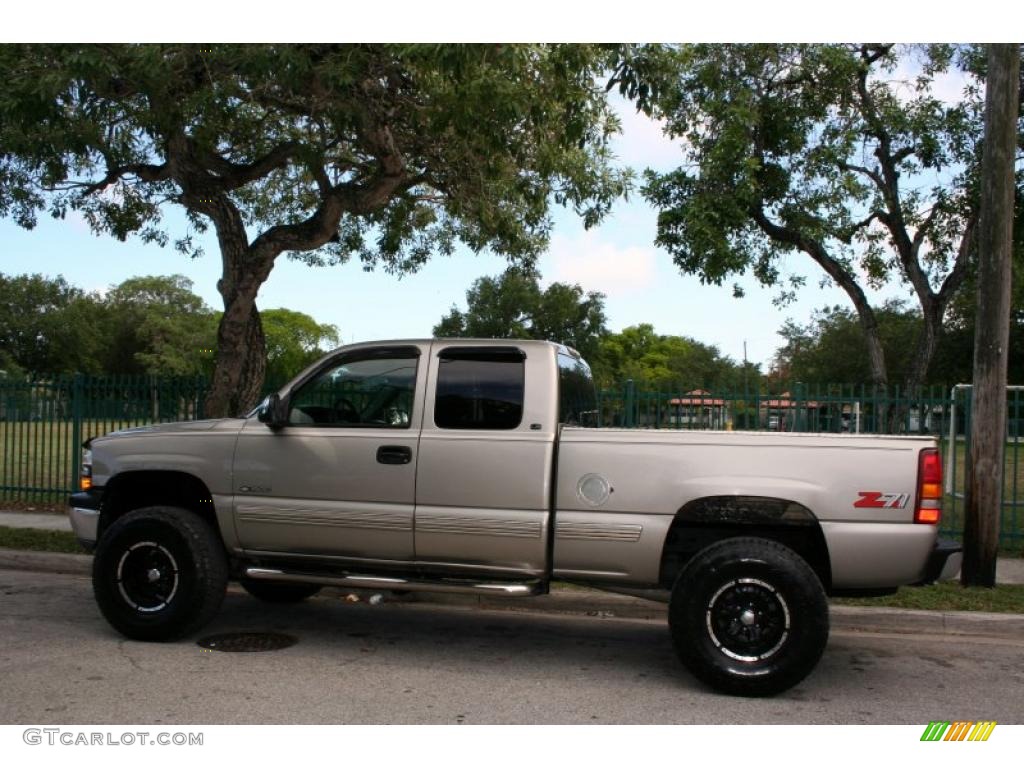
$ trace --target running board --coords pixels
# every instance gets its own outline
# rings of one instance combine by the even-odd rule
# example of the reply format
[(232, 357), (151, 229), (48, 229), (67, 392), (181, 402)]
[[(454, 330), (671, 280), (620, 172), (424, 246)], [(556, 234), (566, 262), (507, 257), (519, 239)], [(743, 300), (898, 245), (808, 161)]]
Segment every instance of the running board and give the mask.
[(356, 575), (336, 576), (299, 572), (289, 572), (273, 569), (251, 567), (245, 569), (244, 576), (249, 579), (279, 582), (290, 582), (352, 588), (454, 593), (514, 597), (529, 596), (543, 594), (546, 590), (543, 582), (535, 581), (524, 583), (488, 583), (456, 582), (444, 580), (432, 581), (414, 581), (400, 578)]

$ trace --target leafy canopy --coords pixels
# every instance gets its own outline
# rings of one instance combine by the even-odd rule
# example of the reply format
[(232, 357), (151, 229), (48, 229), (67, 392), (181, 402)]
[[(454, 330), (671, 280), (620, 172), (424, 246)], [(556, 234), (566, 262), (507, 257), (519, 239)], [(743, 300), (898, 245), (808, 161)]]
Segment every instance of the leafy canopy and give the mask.
[[(682, 269), (715, 284), (750, 270), (765, 285), (777, 285), (792, 277), (782, 296), (789, 299), (805, 277), (797, 270), (785, 276), (782, 257), (817, 242), (827, 253), (837, 272), (858, 279), (861, 270), (873, 287), (895, 278), (938, 289), (957, 258), (958, 247), (970, 221), (981, 135), (979, 83), (971, 50), (940, 46), (900, 49), (889, 45), (685, 45), (678, 53), (678, 79), (665, 91), (656, 112), (666, 118), (668, 131), (681, 139), (688, 164), (666, 174), (648, 173), (644, 195), (659, 208), (658, 239)], [(962, 78), (963, 95), (951, 103), (940, 99), (934, 83), (941, 76)], [(831, 263), (825, 268), (829, 279), (838, 280)]]
[(573, 347), (594, 366), (598, 357), (600, 339), (607, 333), (603, 294), (583, 291), (580, 286), (555, 282), (542, 290), (535, 272), (519, 269), (510, 269), (498, 277), (484, 277), (476, 280), (466, 295), (467, 310), (463, 312), (454, 306), (433, 330), (435, 337), (517, 338), (554, 341)]
[(626, 187), (628, 176), (611, 168), (607, 139), (618, 127), (596, 80), (615, 55), (611, 47), (568, 45), (23, 45), (0, 46), (0, 213), (31, 229), (40, 210), (61, 217), (78, 210), (96, 231), (166, 244), (170, 234), (162, 227), (161, 206), (171, 201), (187, 208), (192, 229), (173, 240), (178, 249), (194, 256), (202, 253), (193, 235), (216, 222), (222, 250), (227, 244), (223, 229), (244, 237), (254, 264), (268, 272), (267, 260), (283, 252), (314, 264), (338, 263), (357, 255), (368, 268), (379, 264), (398, 273), (414, 269), (435, 253), (449, 253), (458, 239), (476, 250), (488, 247), (511, 258), (530, 260), (547, 242), (550, 201), (571, 207), (593, 225)]
[(740, 391), (746, 382), (753, 392), (758, 388), (760, 373), (756, 365), (749, 365), (745, 382), (743, 367), (727, 356), (723, 356), (716, 347), (707, 345), (687, 337), (657, 334), (650, 323), (625, 328), (622, 332), (609, 334), (602, 339), (595, 374), (599, 386), (606, 388), (618, 388), (631, 378), (639, 390), (682, 393), (698, 389)]
[(261, 313), (267, 345), (267, 381), (270, 386), (277, 387), (283, 384), (340, 343), (340, 335), (336, 326), (329, 324), (321, 324), (308, 315), (291, 309), (280, 308), (266, 310)]

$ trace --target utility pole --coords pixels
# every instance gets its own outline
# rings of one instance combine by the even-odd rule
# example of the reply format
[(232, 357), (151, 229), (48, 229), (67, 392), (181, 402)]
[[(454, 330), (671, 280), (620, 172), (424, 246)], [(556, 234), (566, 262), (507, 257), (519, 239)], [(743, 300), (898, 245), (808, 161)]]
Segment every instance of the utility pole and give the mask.
[(965, 506), (964, 557), (961, 581), (964, 586), (994, 587), (1001, 511), (1005, 445), (1007, 364), (1010, 311), (1011, 256), (1014, 201), (1014, 170), (1017, 136), (1020, 65), (1019, 44), (989, 44), (984, 136), (978, 233), (978, 288), (974, 358), (970, 462), (968, 466)]

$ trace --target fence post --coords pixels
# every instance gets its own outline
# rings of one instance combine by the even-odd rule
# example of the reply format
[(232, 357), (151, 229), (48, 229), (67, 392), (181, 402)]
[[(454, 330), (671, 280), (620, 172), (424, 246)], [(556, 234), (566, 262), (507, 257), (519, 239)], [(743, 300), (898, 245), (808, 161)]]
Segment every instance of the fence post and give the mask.
[(635, 415), (634, 411), (635, 405), (635, 384), (632, 379), (628, 379), (625, 384), (624, 407), (624, 426), (628, 428), (635, 426)]
[(72, 382), (72, 447), (72, 474), (70, 480), (70, 492), (74, 494), (78, 489), (79, 476), (81, 471), (81, 459), (83, 392), (82, 373), (75, 373)]

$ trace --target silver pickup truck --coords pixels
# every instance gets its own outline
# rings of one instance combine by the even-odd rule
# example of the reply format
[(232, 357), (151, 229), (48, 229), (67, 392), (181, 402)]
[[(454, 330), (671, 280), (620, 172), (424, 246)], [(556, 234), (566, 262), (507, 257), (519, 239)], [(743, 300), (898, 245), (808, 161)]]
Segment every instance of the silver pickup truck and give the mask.
[(246, 417), (159, 425), (116, 432), (85, 443), (81, 492), (72, 495), (70, 515), (80, 542), (95, 551), (93, 581), (99, 608), (116, 630), (133, 639), (167, 641), (195, 632), (217, 613), (230, 578), (264, 601), (300, 601), (325, 586), (526, 596), (545, 593), (554, 579), (666, 600), (674, 649), (694, 676), (723, 691), (746, 695), (770, 695), (796, 684), (812, 670), (826, 646), (829, 624), (827, 595), (887, 593), (898, 586), (948, 578), (959, 568), (959, 546), (936, 539), (942, 499), (941, 464), (934, 440), (925, 438), (591, 428), (597, 407), (589, 368), (574, 350), (548, 342), (434, 339), (357, 344), (343, 347), (313, 365)]

